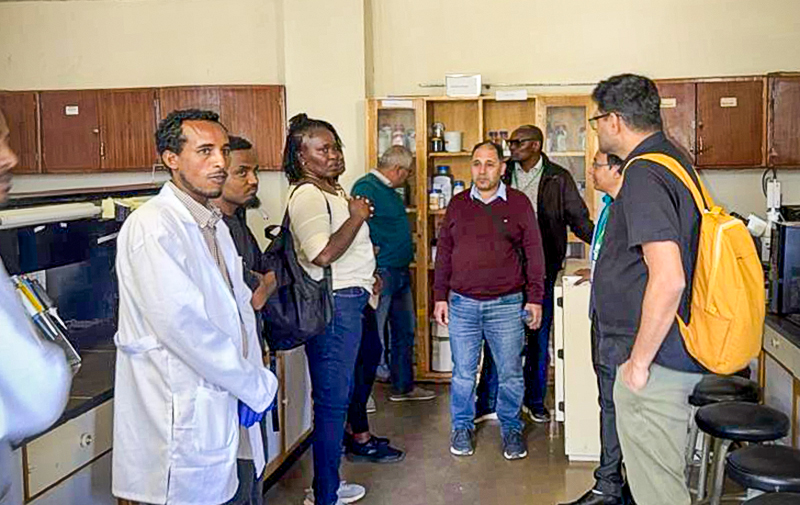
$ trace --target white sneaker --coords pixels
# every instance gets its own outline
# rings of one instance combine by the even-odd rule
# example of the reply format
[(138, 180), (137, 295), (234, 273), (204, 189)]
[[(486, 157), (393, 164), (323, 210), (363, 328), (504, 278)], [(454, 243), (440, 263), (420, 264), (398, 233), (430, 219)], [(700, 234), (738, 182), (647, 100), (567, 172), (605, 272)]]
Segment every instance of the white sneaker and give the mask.
[(495, 412), (490, 412), (475, 418), (474, 420), (474, 424), (479, 424), (488, 421), (495, 421), (499, 419), (497, 413)]
[(369, 415), (370, 414), (377, 412), (377, 408), (376, 403), (374, 398), (371, 394), (368, 398), (366, 405), (366, 411)]
[[(342, 504), (350, 504), (356, 502), (364, 497), (366, 493), (366, 489), (362, 486), (354, 483), (348, 483), (345, 481), (341, 481), (337, 493), (338, 499), (336, 505)], [(304, 505), (314, 505), (315, 501), (313, 489), (307, 488)]]

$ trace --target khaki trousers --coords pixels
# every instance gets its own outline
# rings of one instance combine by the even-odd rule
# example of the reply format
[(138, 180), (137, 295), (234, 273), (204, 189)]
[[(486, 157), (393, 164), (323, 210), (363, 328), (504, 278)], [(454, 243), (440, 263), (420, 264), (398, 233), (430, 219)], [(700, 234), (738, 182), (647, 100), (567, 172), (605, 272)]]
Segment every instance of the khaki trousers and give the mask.
[(649, 380), (643, 389), (634, 393), (622, 382), (621, 375), (617, 373), (614, 389), (614, 401), (616, 409), (616, 423), (630, 487), (637, 505), (690, 505), (691, 497), (684, 478), (685, 456), (689, 418), (692, 412), (687, 399), (704, 374), (675, 371), (653, 363), (650, 369)]

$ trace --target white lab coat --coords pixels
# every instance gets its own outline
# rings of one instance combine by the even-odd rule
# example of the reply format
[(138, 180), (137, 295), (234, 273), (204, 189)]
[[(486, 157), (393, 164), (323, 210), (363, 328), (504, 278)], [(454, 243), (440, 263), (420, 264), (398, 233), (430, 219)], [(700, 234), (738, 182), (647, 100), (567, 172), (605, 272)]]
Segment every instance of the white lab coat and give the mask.
[[(120, 294), (115, 393), (113, 471), (113, 494), (120, 498), (155, 504), (219, 505), (232, 498), (237, 488), (236, 463), (239, 440), (237, 398), (259, 413), (272, 403), (277, 389), (277, 377), (264, 367), (255, 327), (255, 316), (250, 303), (252, 294), (243, 281), (241, 257), (237, 253), (228, 229), (222, 221), (218, 222), (216, 236), (234, 288), (235, 299), (211, 255), (196, 222), (168, 185), (156, 196), (132, 214), (120, 230), (116, 263)], [(258, 424), (248, 431), (253, 454), (263, 447)], [(248, 357), (244, 359), (240, 314), (247, 333)]]
[(19, 489), (14, 488), (8, 479), (15, 474), (9, 467), (17, 461), (11, 460), (9, 444), (41, 432), (54, 423), (62, 413), (67, 402), (71, 381), (71, 373), (63, 352), (59, 347), (40, 339), (27, 316), (1, 262), (0, 263), (0, 504), (18, 505), (22, 503)]

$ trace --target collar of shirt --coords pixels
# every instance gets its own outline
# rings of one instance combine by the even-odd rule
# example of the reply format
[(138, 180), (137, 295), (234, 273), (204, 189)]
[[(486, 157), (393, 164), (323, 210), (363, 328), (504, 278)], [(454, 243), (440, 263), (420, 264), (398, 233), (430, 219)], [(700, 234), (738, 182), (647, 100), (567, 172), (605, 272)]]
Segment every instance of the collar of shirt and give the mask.
[(667, 139), (663, 131), (658, 131), (645, 138), (641, 143), (637, 145), (625, 160), (623, 166), (627, 166), (627, 163), (633, 158), (642, 154), (653, 152), (663, 143), (667, 142)]
[(376, 169), (371, 169), (370, 172), (372, 174), (383, 183), (387, 186), (391, 188), (392, 186), (391, 181), (384, 175), (379, 171)]
[(498, 198), (502, 199), (503, 201), (507, 201), (507, 191), (506, 186), (501, 180), (495, 194), (487, 200), (484, 200), (481, 196), (477, 186), (473, 184), (470, 191), (470, 195), (472, 199), (480, 201), (485, 204), (489, 204)]
[(222, 219), (222, 213), (218, 208), (211, 206), (206, 206), (197, 201), (175, 185), (170, 181), (166, 182), (175, 195), (184, 205), (201, 228), (214, 228), (218, 222)]
[(536, 164), (532, 168), (532, 169), (526, 172), (522, 167), (522, 164), (518, 162), (515, 163), (515, 170), (519, 176), (520, 175), (524, 176), (531, 175), (533, 176), (538, 175), (543, 166), (543, 162), (544, 158), (540, 155), (539, 159)]

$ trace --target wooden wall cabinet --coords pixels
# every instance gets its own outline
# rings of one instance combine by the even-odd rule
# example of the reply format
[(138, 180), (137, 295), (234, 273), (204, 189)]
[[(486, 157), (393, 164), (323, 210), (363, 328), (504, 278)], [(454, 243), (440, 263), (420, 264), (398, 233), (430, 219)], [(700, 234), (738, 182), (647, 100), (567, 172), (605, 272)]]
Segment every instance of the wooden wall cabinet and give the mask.
[(800, 74), (777, 74), (769, 77), (768, 81), (769, 93), (768, 120), (768, 165), (774, 167), (800, 167)]
[(689, 160), (695, 162), (696, 120), (696, 84), (687, 82), (658, 82), (657, 85), (661, 99), (661, 113), (664, 132), (682, 150)]
[(286, 120), (284, 87), (277, 85), (264, 85), (262, 86), (204, 86), (163, 88), (159, 90), (160, 104), (160, 118), (164, 119), (172, 110), (192, 108), (208, 109), (220, 114), (221, 121), (228, 129), (230, 134), (244, 137), (253, 143), (261, 170), (281, 170), (282, 151)]
[(0, 109), (2, 110), (10, 130), (10, 145), (19, 158), (18, 164), (12, 172), (21, 174), (41, 172), (39, 152), (38, 119), (38, 96), (36, 92), (29, 92), (0, 92)]
[(661, 110), (665, 134), (682, 149), (692, 163), (698, 168), (747, 168), (764, 166), (766, 148), (766, 89), (763, 77), (744, 77), (725, 79), (658, 81), (657, 85), (661, 96)]
[(157, 159), (155, 142), (157, 91), (153, 89), (119, 89), (98, 91), (101, 138), (100, 150), (101, 166), (104, 171), (151, 169)]
[(702, 167), (754, 167), (763, 166), (765, 162), (765, 89), (763, 79), (759, 78), (752, 80), (744, 80), (697, 83), (697, 166)]
[(49, 173), (90, 172), (100, 171), (100, 161), (100, 122), (98, 102), (98, 90), (83, 90), (81, 91), (48, 91), (40, 93), (42, 146), (42, 170)]

